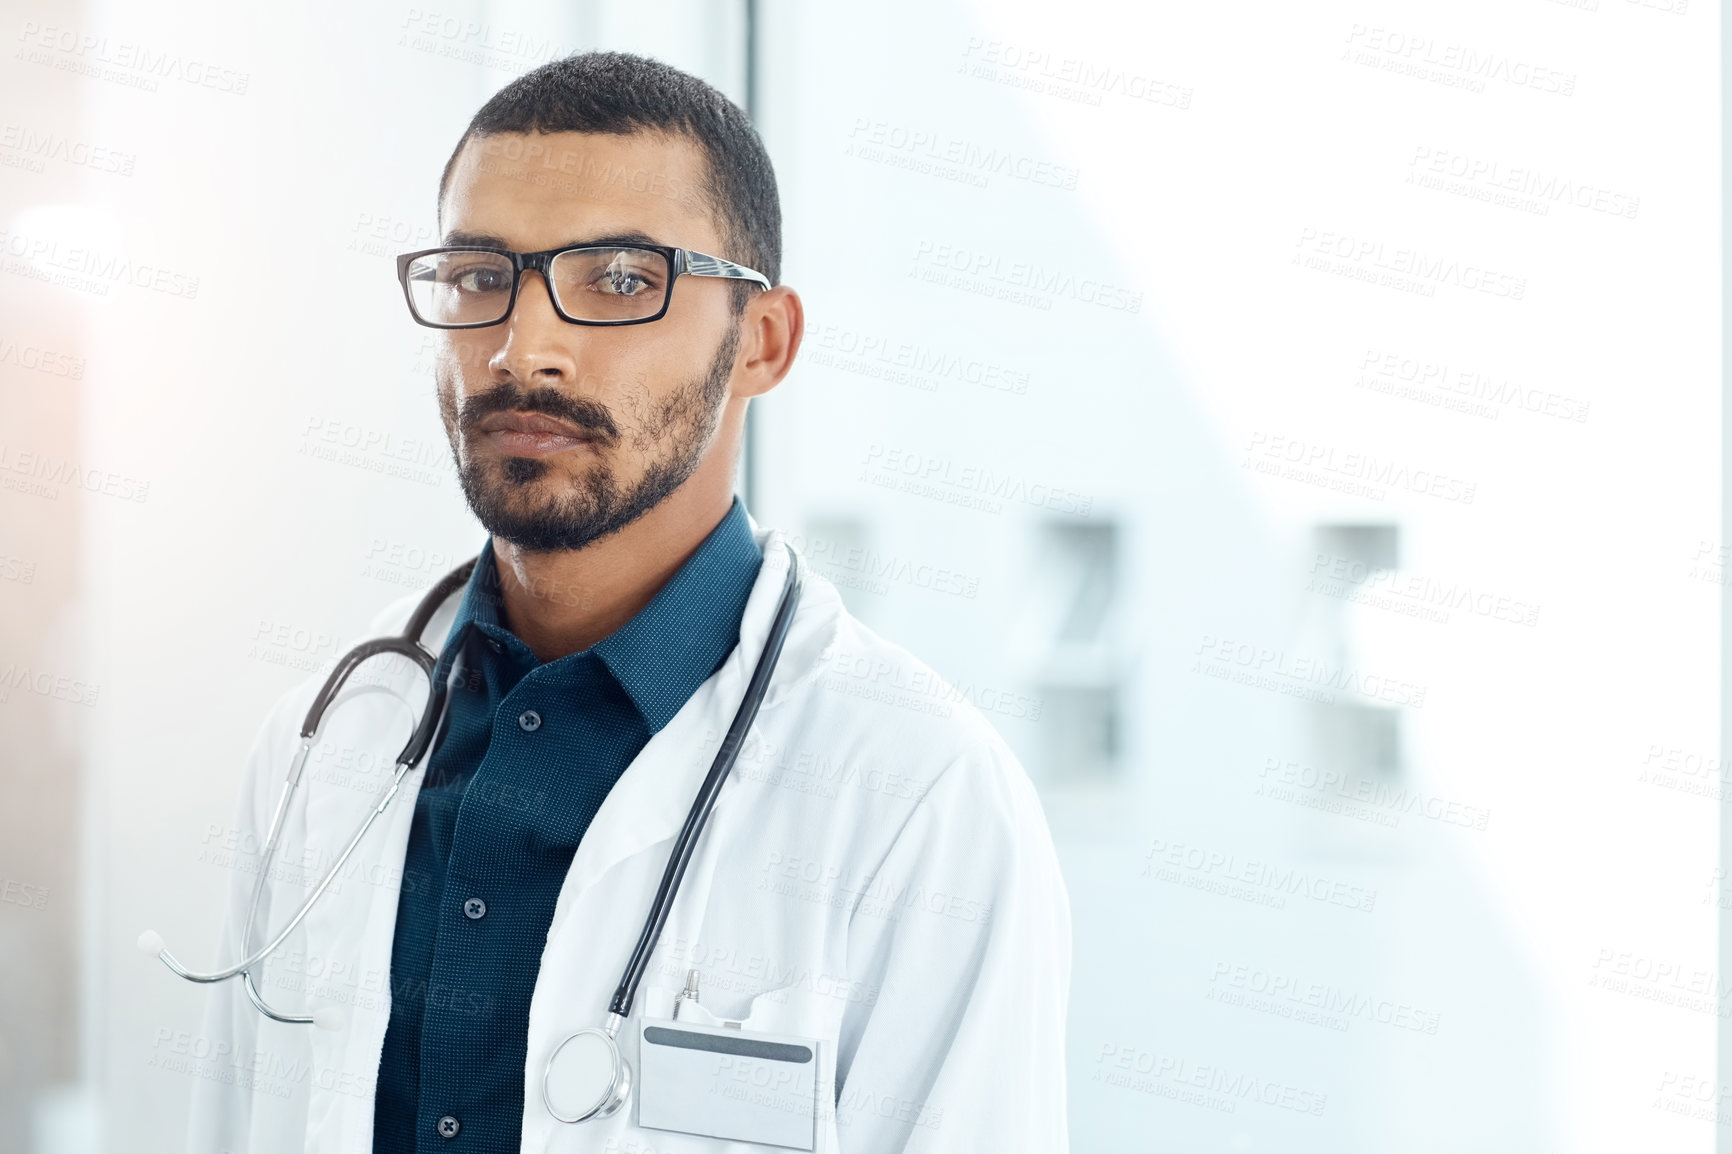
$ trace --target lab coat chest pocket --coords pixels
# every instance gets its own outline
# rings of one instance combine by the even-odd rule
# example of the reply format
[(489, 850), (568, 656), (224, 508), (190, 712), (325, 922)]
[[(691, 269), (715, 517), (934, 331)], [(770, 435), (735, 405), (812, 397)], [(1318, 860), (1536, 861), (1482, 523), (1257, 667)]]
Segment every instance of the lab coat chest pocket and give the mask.
[(764, 991), (753, 998), (741, 1028), (743, 1032), (796, 1036), (813, 1040), (818, 1044), (816, 1152), (833, 1152), (838, 1149), (834, 1119), (836, 1054), (843, 1008), (846, 1003), (820, 992), (826, 984), (811, 975), (784, 986)]
[(822, 1001), (814, 999), (803, 981), (763, 991), (751, 998), (745, 1017), (741, 1021), (743, 1029), (766, 1032), (799, 1034), (827, 1040), (832, 1024)]
[[(676, 1021), (668, 1021), (673, 991), (657, 990), (644, 1000), (645, 1026), (663, 1030), (692, 1026), (718, 1037), (800, 1049), (808, 1042), (816, 1054), (812, 1095), (805, 1101), (814, 1123), (809, 1131), (812, 1151), (833, 1154), (838, 1148), (834, 1127), (836, 1026), (841, 1017), (801, 982), (775, 987), (745, 999), (721, 993), (727, 987), (722, 974), (709, 973), (716, 996), (700, 996), (696, 1008), (684, 1008)], [(769, 1147), (749, 1142), (734, 1142), (701, 1135), (725, 1132), (705, 1128), (702, 1108), (692, 1112), (697, 1099), (679, 1100), (677, 1095), (692, 1093), (690, 1078), (667, 1085), (651, 1084), (659, 1075), (665, 1082), (672, 1072), (665, 1061), (651, 1064), (640, 1047), (634, 1065), (643, 1076), (634, 1117), (646, 1139), (642, 1154), (674, 1154), (690, 1150), (763, 1150)], [(763, 1062), (721, 1057), (703, 1066), (712, 1100), (736, 1099), (761, 1105), (777, 1098), (778, 1076), (798, 1071), (767, 1070)], [(689, 1122), (674, 1123), (662, 1117), (676, 1104), (692, 1116)], [(676, 1133), (690, 1124), (693, 1133)]]

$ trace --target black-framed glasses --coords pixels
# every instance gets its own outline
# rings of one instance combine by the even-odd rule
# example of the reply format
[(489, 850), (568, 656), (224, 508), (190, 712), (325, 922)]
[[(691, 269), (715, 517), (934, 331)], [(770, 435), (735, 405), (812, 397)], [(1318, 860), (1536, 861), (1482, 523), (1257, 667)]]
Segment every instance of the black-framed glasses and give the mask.
[(556, 313), (567, 322), (586, 325), (624, 325), (651, 322), (666, 315), (675, 279), (685, 275), (752, 281), (767, 289), (773, 286), (763, 274), (735, 263), (687, 249), (643, 244), (587, 245), (530, 253), (474, 246), (448, 246), (398, 255), (397, 270), (413, 318), (422, 325), (448, 330), (496, 325), (512, 314), (524, 270), (536, 270), (545, 280)]

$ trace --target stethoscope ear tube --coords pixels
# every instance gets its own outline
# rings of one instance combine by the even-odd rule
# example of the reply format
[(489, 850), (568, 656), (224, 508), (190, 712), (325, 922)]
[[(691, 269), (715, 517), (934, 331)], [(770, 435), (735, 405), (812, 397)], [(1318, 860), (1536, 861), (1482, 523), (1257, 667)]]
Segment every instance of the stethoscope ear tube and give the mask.
[(432, 618), (443, 605), (449, 596), (467, 583), (479, 558), (478, 554), (462, 564), (442, 578), (423, 598), (406, 624), (401, 635), (406, 640), (418, 642)]
[[(343, 656), (328, 675), (308, 713), (301, 732), (302, 742), (280, 791), (267, 834), (242, 933), (242, 961), (212, 972), (190, 970), (177, 960), (154, 931), (145, 931), (138, 940), (140, 950), (157, 958), (176, 975), (193, 982), (212, 983), (245, 974), (247, 994), (264, 1016), (286, 1024), (312, 1024), (336, 1029), (343, 1016), (330, 1006), (309, 1017), (281, 1013), (270, 1006), (252, 978), (251, 969), (282, 945), (325, 892), (373, 824), (394, 798), (405, 775), (422, 759), (443, 717), (441, 688), (433, 678), (439, 663), (419, 638), (448, 597), (467, 581), (477, 559), (472, 559), (442, 578), (420, 601), (401, 635), (362, 643)], [(271, 864), (284, 818), (324, 715), (353, 671), (370, 657), (395, 653), (411, 660), (429, 680), (429, 703), (397, 764), (391, 783), (299, 909), (266, 945), (257, 950), (249, 950), (260, 897)]]
[(770, 678), (784, 644), (801, 592), (798, 559), (792, 547), (787, 545), (788, 571), (781, 597), (765, 643), (741, 703), (675, 843), (661, 881), (649, 917), (611, 1003), (610, 1013), (622, 1019), (629, 1016), (639, 983), (670, 912), (672, 895), (676, 893), (703, 827), (761, 705)]
[[(354, 670), (372, 657), (393, 653), (407, 657), (430, 679), (438, 661), (420, 640), (431, 619), (453, 592), (467, 583), (478, 557), (464, 563), (443, 577), (420, 601), (399, 636), (372, 640), (357, 646), (342, 657), (325, 681), (310, 707), (301, 730), (302, 739), (312, 741), (325, 713)], [(417, 765), (427, 751), (435, 729), (437, 710), (428, 707), (397, 760), (398, 764)], [(429, 685), (436, 694), (438, 687)]]

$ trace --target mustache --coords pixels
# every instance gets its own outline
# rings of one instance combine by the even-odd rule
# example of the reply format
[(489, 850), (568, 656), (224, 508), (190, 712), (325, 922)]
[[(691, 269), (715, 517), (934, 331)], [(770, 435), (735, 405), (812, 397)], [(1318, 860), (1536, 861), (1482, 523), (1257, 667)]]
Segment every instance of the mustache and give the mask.
[(469, 397), (461, 406), (458, 416), (459, 429), (466, 435), (474, 434), (479, 423), (495, 413), (512, 411), (543, 414), (569, 423), (592, 435), (601, 443), (611, 445), (619, 439), (619, 429), (607, 407), (587, 398), (569, 396), (552, 387), (542, 387), (525, 390), (519, 388), (515, 382), (507, 381), (495, 388)]

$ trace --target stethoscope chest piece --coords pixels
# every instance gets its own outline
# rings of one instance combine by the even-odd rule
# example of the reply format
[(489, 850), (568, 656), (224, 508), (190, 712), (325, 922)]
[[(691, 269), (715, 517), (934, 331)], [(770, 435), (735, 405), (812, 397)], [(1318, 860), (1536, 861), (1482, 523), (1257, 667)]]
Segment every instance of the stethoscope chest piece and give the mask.
[(562, 1122), (573, 1123), (609, 1116), (618, 1110), (630, 1093), (631, 1071), (620, 1052), (614, 1037), (603, 1027), (590, 1027), (570, 1035), (553, 1052), (544, 1073), (544, 1100), (551, 1115)]

